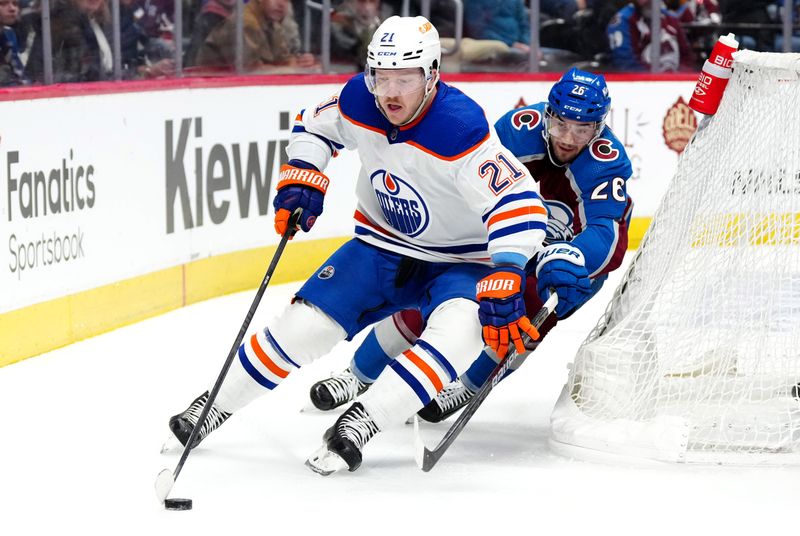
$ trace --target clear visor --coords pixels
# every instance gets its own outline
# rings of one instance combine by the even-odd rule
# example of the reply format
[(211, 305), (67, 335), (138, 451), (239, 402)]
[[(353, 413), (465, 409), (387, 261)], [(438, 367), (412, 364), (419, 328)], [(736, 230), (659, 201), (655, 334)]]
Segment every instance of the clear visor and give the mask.
[(601, 122), (582, 123), (564, 119), (550, 112), (546, 113), (547, 125), (547, 133), (553, 138), (570, 142), (580, 145), (587, 144), (598, 134), (602, 126)]
[(368, 88), (371, 93), (377, 96), (401, 96), (414, 93), (424, 89), (426, 84), (426, 80), (422, 69), (372, 69), (367, 67), (365, 74), (366, 83)]

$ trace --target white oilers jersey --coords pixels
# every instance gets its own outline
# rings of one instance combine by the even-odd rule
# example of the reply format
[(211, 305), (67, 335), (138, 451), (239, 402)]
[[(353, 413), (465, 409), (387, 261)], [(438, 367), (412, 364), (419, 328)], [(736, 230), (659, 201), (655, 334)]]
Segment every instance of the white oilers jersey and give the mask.
[[(524, 166), (502, 145), (481, 108), (461, 92), (440, 82), (433, 103), (423, 115), (406, 126), (395, 127), (380, 113), (360, 74), (349, 81), (338, 96), (298, 115), (287, 152), (290, 159), (303, 160), (323, 170), (336, 149), (357, 149), (362, 165), (356, 187), (358, 204), (355, 216), (355, 234), (359, 239), (383, 249), (431, 262), (523, 263), (540, 249), (545, 236), (547, 213), (538, 194), (538, 187)], [(331, 180), (348, 180), (342, 176)]]

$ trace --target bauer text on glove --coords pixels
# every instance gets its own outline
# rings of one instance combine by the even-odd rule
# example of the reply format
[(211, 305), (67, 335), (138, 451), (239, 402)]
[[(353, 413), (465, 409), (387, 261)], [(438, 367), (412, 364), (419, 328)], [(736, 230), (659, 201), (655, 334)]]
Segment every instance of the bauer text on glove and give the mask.
[(537, 256), (536, 274), (537, 278), (537, 292), (544, 302), (549, 295), (548, 288), (554, 288), (558, 297), (558, 303), (555, 312), (560, 319), (587, 301), (591, 296), (592, 289), (583, 254), (578, 248), (568, 243), (554, 243), (544, 248)]

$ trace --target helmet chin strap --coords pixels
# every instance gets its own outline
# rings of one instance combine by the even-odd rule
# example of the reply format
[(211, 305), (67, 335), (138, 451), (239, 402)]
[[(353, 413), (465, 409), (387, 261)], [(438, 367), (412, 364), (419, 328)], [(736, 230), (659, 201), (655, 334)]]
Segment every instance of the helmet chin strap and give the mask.
[[(425, 93), (421, 102), (412, 116), (406, 121), (399, 125), (395, 125), (402, 127), (414, 121), (420, 114), (423, 110), (431, 96), (435, 87), (439, 80), (439, 73), (437, 71), (435, 76), (426, 85)], [(378, 96), (375, 96), (375, 103), (380, 112), (391, 122), (385, 111), (381, 105)]]
[(558, 167), (566, 167), (567, 163), (559, 163), (553, 154), (551, 147), (550, 137), (548, 131), (547, 127), (542, 130), (542, 136), (545, 140), (545, 144), (548, 156), (552, 164)]

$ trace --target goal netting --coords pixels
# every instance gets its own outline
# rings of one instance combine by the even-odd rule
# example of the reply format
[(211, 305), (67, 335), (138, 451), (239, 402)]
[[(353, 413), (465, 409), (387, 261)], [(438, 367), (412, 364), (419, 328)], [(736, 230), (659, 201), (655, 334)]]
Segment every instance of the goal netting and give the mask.
[(730, 463), (800, 463), (800, 194), (800, 54), (768, 54), (743, 51), (734, 55), (733, 73), (716, 116), (703, 123), (679, 161), (677, 171), (643, 241), (603, 316), (578, 350), (565, 387), (551, 417), (551, 447), (571, 455), (607, 453), (666, 461)]

